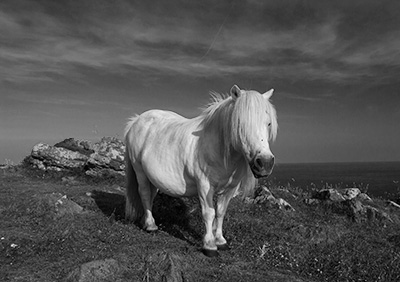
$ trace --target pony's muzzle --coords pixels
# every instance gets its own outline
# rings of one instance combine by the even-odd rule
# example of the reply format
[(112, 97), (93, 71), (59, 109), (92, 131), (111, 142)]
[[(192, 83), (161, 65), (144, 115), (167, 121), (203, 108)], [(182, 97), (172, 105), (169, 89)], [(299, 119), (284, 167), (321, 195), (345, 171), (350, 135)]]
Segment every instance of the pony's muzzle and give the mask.
[(255, 177), (257, 178), (269, 176), (272, 172), (274, 165), (274, 157), (275, 156), (271, 155), (267, 157), (265, 156), (256, 156), (250, 163), (250, 167)]

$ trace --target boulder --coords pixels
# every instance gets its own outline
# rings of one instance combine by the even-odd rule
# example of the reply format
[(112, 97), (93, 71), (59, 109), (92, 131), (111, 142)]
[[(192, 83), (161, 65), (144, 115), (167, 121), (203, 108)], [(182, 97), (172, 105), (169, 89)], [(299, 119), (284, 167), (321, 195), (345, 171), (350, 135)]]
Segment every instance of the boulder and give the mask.
[(363, 202), (373, 202), (373, 200), (365, 193), (361, 193), (355, 198)]
[(400, 209), (400, 205), (393, 201), (389, 200), (388, 202), (387, 200), (387, 205), (390, 207), (398, 209)]
[(292, 211), (296, 211), (295, 210), (288, 202), (281, 198), (277, 198), (279, 199), (276, 199), (275, 203), (278, 207), (280, 209), (288, 210)]
[(81, 140), (72, 138), (68, 138), (64, 140), (55, 144), (54, 146), (64, 148), (73, 151), (78, 152), (87, 156), (90, 156), (93, 152), (94, 154), (93, 144), (92, 142), (85, 140)]
[(365, 210), (367, 218), (370, 221), (386, 221), (393, 222), (392, 218), (385, 212), (378, 209), (374, 207), (370, 206), (366, 205), (368, 206), (365, 206)]
[(182, 281), (186, 281), (184, 274), (186, 270), (187, 266), (184, 261), (186, 261), (179, 254), (172, 253), (165, 251), (164, 251), (150, 255), (146, 258), (146, 273), (143, 279), (145, 281), (149, 281), (150, 278), (153, 281), (178, 282)]
[(52, 170), (73, 169), (83, 167), (88, 159), (86, 155), (63, 148), (56, 147), (48, 145), (49, 144), (39, 143), (34, 146), (31, 153), (32, 160), (32, 164), (38, 168), (44, 170)]
[(83, 207), (82, 207), (68, 198), (66, 195), (62, 195), (61, 193), (50, 193), (52, 194), (48, 194), (44, 195), (43, 200), (46, 201), (49, 206), (50, 206), (54, 213), (54, 218), (59, 218), (64, 216), (67, 215), (79, 214), (83, 212)]
[(342, 189), (341, 192), (342, 196), (347, 200), (350, 200), (356, 198), (361, 192), (359, 188), (345, 188), (347, 189)]
[(279, 208), (280, 209), (293, 211), (295, 210), (288, 202), (281, 198), (276, 198), (271, 192), (265, 185), (261, 185), (256, 189), (253, 197), (247, 197), (245, 201), (249, 203), (257, 204), (268, 203)]
[(28, 162), (33, 166), (42, 170), (53, 170), (57, 171), (70, 170), (80, 170), (91, 176), (95, 177), (108, 175), (124, 175), (124, 168), (125, 170), (124, 159), (125, 145), (121, 140), (111, 137), (105, 137), (97, 142), (93, 142), (71, 138), (66, 139), (53, 146), (42, 143), (37, 144), (33, 148)]
[(345, 200), (345, 199), (337, 190), (333, 189), (322, 189), (322, 190), (314, 192), (313, 196), (312, 197), (313, 199), (324, 200), (329, 200), (335, 202), (341, 202)]
[[(368, 205), (366, 204), (374, 202), (367, 194), (363, 193), (357, 188), (350, 188), (335, 190), (337, 189), (323, 189), (314, 193), (311, 198), (305, 199), (304, 202), (309, 205), (323, 205), (328, 208), (333, 212), (338, 214), (345, 215), (355, 221), (365, 220), (372, 221), (378, 220), (379, 221), (388, 221), (393, 222), (389, 215), (384, 211)], [(388, 201), (388, 206), (400, 208), (400, 206), (393, 202)]]

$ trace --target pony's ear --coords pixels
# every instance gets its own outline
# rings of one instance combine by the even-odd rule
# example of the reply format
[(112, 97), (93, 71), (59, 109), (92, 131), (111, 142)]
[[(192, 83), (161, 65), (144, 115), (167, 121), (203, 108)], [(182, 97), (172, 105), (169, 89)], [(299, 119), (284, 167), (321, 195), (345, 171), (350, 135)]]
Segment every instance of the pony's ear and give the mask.
[(270, 89), (270, 90), (266, 92), (263, 94), (262, 94), (264, 99), (268, 99), (267, 100), (273, 95), (274, 89)]
[(234, 101), (238, 98), (240, 97), (241, 93), (241, 92), (240, 88), (236, 85), (232, 86), (232, 87), (230, 91), (230, 94), (232, 98)]

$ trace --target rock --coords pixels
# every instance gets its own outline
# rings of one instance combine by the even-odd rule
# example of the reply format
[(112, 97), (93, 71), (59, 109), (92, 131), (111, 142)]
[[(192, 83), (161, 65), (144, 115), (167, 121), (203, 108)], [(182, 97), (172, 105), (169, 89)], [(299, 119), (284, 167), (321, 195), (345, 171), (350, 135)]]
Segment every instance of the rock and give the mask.
[(59, 148), (42, 143), (39, 143), (32, 148), (31, 156), (35, 161), (31, 162), (34, 164), (40, 169), (52, 170), (69, 169), (80, 168), (85, 164), (88, 159), (88, 157), (78, 152), (74, 152), (63, 148)]
[(347, 200), (350, 200), (356, 198), (362, 192), (357, 188), (347, 188), (342, 190), (341, 189), (341, 193), (343, 197)]
[(176, 254), (163, 251), (162, 252), (151, 255), (147, 257), (146, 262), (147, 269), (146, 273), (147, 277), (146, 276), (142, 279), (147, 282), (150, 277), (152, 281), (178, 282), (186, 281), (184, 274), (187, 266), (184, 262), (183, 258)]
[(391, 200), (387, 201), (387, 205), (390, 207), (391, 207), (395, 208), (400, 209), (400, 205), (393, 201), (389, 201)]
[(371, 221), (376, 221), (374, 220), (382, 221), (386, 220), (392, 222), (394, 222), (393, 221), (389, 215), (385, 212), (381, 211), (374, 207), (370, 206), (365, 206), (366, 215), (368, 220)]
[(288, 202), (281, 198), (275, 198), (273, 194), (271, 192), (266, 186), (262, 185), (263, 186), (258, 187), (255, 192), (253, 198), (247, 197), (245, 200), (246, 203), (261, 204), (266, 202), (279, 208), (279, 209), (288, 210), (294, 211), (294, 209)]
[(274, 197), (270, 191), (266, 186), (262, 185), (260, 188), (255, 191), (255, 195), (252, 203), (259, 204), (266, 202), (266, 201), (275, 203), (276, 202), (276, 198)]
[(373, 202), (373, 200), (365, 193), (361, 193), (355, 198), (358, 200), (362, 201)]
[(342, 213), (347, 215), (348, 216), (352, 219), (356, 221), (359, 219), (360, 215), (365, 211), (364, 207), (360, 201), (356, 200), (346, 200), (342, 202), (341, 203), (342, 209)]
[(309, 198), (305, 198), (307, 199), (304, 199), (305, 204), (310, 205), (316, 205), (321, 203), (321, 200), (317, 199)]
[(119, 278), (122, 272), (120, 264), (114, 259), (106, 259), (104, 260), (98, 260), (89, 262), (82, 265), (76, 269), (69, 273), (65, 280), (67, 282), (86, 282), (119, 281), (117, 280), (123, 281)]
[(82, 207), (76, 203), (69, 199), (68, 199), (66, 195), (62, 195), (61, 193), (54, 193), (50, 194), (46, 194), (44, 197), (45, 202), (46, 201), (49, 206), (53, 208), (55, 214), (54, 218), (59, 218), (65, 215), (68, 215), (79, 214), (83, 212), (83, 207)]
[(73, 151), (78, 152), (87, 156), (89, 156), (96, 151), (94, 151), (92, 142), (85, 140), (76, 140), (73, 138), (68, 138), (54, 145), (55, 147), (59, 147), (67, 149), (71, 151)]
[(116, 138), (108, 137), (104, 137), (98, 142), (93, 143), (85, 140), (76, 140), (73, 138), (69, 138), (62, 141), (53, 146), (47, 144), (41, 143), (34, 146), (30, 157), (28, 160), (31, 165), (42, 170), (54, 170), (58, 171), (67, 170), (82, 170), (88, 175), (95, 177), (115, 175), (124, 175), (124, 158), (125, 146), (122, 141)]
[(318, 191), (313, 194), (312, 198), (320, 200), (330, 200), (334, 202), (340, 202), (345, 200), (345, 199), (337, 190), (333, 189), (325, 189)]
[(275, 203), (280, 209), (288, 210), (292, 211), (296, 211), (295, 210), (288, 202), (281, 198), (278, 198)]

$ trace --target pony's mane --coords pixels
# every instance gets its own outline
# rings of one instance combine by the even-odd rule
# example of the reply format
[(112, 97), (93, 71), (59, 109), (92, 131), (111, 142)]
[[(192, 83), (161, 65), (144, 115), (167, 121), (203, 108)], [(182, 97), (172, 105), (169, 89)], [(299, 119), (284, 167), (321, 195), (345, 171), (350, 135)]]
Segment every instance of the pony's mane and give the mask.
[[(221, 141), (221, 152), (223, 152), (223, 158), (225, 165), (229, 162), (232, 147), (236, 150), (242, 142), (246, 142), (247, 136), (253, 136), (258, 126), (268, 126), (264, 122), (263, 118), (265, 113), (269, 114), (271, 125), (269, 128), (269, 137), (270, 141), (274, 141), (276, 137), (278, 128), (276, 110), (269, 100), (265, 99), (257, 91), (247, 91), (234, 101), (230, 95), (211, 92), (211, 102), (203, 110), (201, 116), (204, 130), (215, 129)], [(241, 185), (245, 195), (254, 188), (255, 180), (246, 162), (247, 172), (247, 177), (243, 178)]]
[[(210, 92), (211, 102), (204, 107), (200, 116), (203, 118), (203, 125), (206, 127), (217, 121), (218, 124), (222, 124), (225, 129), (229, 130), (230, 134), (233, 139), (232, 141), (241, 141), (236, 139), (236, 137), (243, 138), (243, 133), (245, 133), (247, 128), (255, 128), (253, 123), (262, 124), (261, 118), (263, 113), (266, 111), (270, 116), (271, 124), (269, 131), (269, 137), (270, 141), (275, 141), (277, 134), (278, 127), (276, 110), (269, 100), (264, 99), (257, 91), (246, 91), (246, 94), (243, 95), (234, 102), (229, 94), (223, 94), (216, 92)], [(238, 128), (239, 132), (234, 132), (233, 128)], [(240, 133), (237, 136), (236, 133)]]

